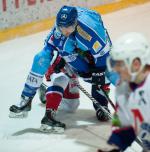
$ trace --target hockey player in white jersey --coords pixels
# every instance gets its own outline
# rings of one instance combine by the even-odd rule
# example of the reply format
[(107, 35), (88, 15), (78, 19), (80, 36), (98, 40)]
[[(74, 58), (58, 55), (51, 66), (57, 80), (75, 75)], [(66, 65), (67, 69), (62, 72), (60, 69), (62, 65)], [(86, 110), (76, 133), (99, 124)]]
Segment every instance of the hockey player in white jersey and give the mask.
[[(116, 108), (116, 112), (112, 121), (112, 133), (108, 141), (108, 143), (117, 147), (108, 152), (117, 151), (123, 151), (129, 147), (133, 142), (136, 138), (138, 136), (142, 141), (145, 151), (150, 151), (150, 47), (149, 43), (144, 36), (139, 33), (133, 33), (128, 33), (119, 38), (114, 44), (112, 49), (111, 56), (108, 60), (108, 65), (109, 69), (115, 70), (120, 76), (120, 81), (116, 89), (116, 102), (117, 100)], [(102, 150), (98, 150), (98, 152), (107, 152)]]

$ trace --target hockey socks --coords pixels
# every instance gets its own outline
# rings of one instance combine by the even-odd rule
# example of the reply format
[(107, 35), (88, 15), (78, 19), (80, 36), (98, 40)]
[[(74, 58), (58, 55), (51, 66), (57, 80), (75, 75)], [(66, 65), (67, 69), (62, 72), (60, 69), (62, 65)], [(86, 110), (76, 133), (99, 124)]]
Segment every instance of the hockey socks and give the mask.
[(46, 94), (46, 101), (47, 99), (46, 105), (46, 109), (50, 109), (57, 110), (60, 103), (62, 99), (64, 90), (63, 89), (62, 87), (58, 86), (52, 86), (48, 88)]

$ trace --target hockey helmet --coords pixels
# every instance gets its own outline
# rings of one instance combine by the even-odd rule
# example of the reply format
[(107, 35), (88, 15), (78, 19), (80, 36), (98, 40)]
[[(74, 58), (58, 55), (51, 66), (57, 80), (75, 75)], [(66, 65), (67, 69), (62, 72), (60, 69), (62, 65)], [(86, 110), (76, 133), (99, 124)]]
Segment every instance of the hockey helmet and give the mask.
[(67, 6), (63, 6), (59, 11), (56, 18), (56, 25), (59, 27), (66, 27), (74, 25), (76, 23), (78, 15), (77, 10), (75, 7)]
[(142, 67), (143, 67), (147, 64), (149, 64), (150, 56), (150, 45), (146, 38), (140, 33), (132, 32), (124, 35), (117, 39), (112, 48), (111, 53), (110, 51), (111, 59), (112, 59), (111, 61), (113, 65), (115, 63), (112, 61), (118, 60), (123, 60), (130, 71), (130, 68), (132, 63), (135, 58), (139, 58), (141, 62)]

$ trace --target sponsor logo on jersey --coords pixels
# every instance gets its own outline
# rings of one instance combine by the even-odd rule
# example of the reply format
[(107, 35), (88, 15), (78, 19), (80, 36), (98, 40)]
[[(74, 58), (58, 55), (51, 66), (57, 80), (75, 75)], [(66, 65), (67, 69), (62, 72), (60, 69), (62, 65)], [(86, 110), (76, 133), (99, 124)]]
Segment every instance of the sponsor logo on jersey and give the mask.
[(92, 37), (85, 31), (78, 25), (77, 28), (77, 30), (80, 36), (89, 41), (91, 41)]
[[(102, 47), (102, 46), (99, 41), (96, 41), (93, 45), (93, 50), (97, 53)], [(101, 53), (101, 55), (102, 55), (102, 54)]]

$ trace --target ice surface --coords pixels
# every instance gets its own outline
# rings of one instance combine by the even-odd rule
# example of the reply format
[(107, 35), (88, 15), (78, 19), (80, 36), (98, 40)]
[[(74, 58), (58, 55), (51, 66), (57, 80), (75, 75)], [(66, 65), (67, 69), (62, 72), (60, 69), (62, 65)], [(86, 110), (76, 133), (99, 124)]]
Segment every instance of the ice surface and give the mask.
[[(28, 118), (20, 120), (21, 119), (9, 119), (8, 116), (9, 110), (9, 106), (18, 102), (20, 94), (22, 90), (24, 83), (32, 62), (35, 53), (41, 50), (44, 42), (44, 39), (48, 33), (47, 31), (30, 36), (15, 39), (11, 41), (5, 42), (0, 44), (0, 85), (1, 104), (0, 111), (0, 152), (61, 152), (94, 152), (99, 147), (103, 148), (107, 147), (106, 144), (107, 137), (109, 136), (110, 130), (110, 123), (101, 123), (96, 120), (94, 110), (93, 110), (91, 101), (87, 97), (81, 93), (81, 97), (80, 99), (81, 103), (79, 109), (76, 113), (72, 114), (65, 113), (63, 114), (58, 114), (59, 119), (67, 124), (67, 129), (64, 135), (60, 135), (46, 134), (40, 133), (37, 129), (39, 128), (41, 119), (43, 118), (45, 108), (40, 102), (37, 95), (34, 99), (33, 103), (32, 110), (29, 114)], [(103, 16), (104, 21), (108, 30), (113, 41), (119, 36), (123, 33), (133, 31), (142, 32), (150, 38), (150, 29), (149, 31), (150, 23), (149, 17), (150, 11), (150, 2), (141, 6), (133, 7), (113, 13)], [(90, 92), (90, 85), (85, 83), (81, 79), (80, 83)], [(139, 148), (136, 144), (131, 151), (140, 151), (140, 146)], [(112, 86), (111, 97), (114, 101), (114, 89)]]

